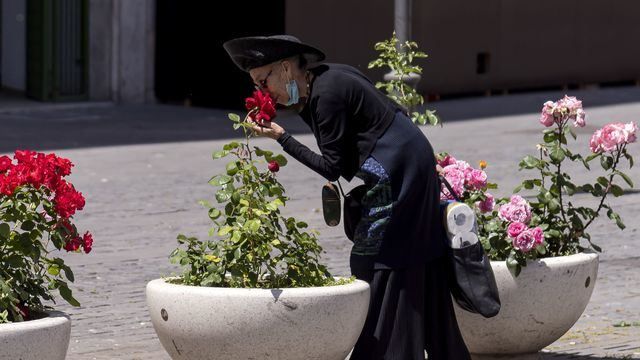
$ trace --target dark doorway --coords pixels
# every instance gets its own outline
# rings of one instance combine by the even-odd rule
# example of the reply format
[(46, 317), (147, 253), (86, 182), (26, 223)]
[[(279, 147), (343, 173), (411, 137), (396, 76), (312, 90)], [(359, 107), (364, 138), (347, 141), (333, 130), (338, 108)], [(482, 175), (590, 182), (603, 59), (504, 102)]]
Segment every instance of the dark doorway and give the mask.
[(183, 103), (205, 107), (238, 108), (242, 106), (245, 97), (249, 95), (252, 89), (250, 78), (233, 64), (222, 47), (223, 42), (233, 38), (242, 36), (284, 34), (285, 12), (284, 0), (257, 1), (253, 2), (237, 1), (157, 0), (155, 78), (155, 90), (158, 100), (165, 103)]

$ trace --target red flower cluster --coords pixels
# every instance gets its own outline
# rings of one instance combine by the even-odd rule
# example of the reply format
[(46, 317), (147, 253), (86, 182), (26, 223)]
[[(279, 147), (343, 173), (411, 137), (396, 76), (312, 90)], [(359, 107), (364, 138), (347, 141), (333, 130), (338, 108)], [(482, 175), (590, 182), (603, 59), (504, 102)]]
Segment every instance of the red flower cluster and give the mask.
[(82, 247), (85, 253), (89, 253), (92, 249), (93, 240), (92, 235), (87, 231), (82, 237), (78, 236), (70, 236), (66, 243), (65, 242), (64, 249), (67, 251), (78, 251)]
[(269, 126), (273, 118), (275, 118), (276, 114), (275, 106), (273, 100), (268, 93), (256, 89), (251, 97), (246, 98), (245, 103), (246, 108), (249, 112), (249, 118), (254, 122), (261, 126)]
[(13, 159), (7, 156), (0, 156), (0, 195), (11, 196), (19, 187), (30, 186), (39, 190), (46, 189), (53, 198), (54, 210), (59, 218), (58, 225), (65, 228), (64, 235), (65, 242), (64, 249), (68, 251), (76, 251), (82, 246), (87, 254), (91, 250), (93, 240), (91, 235), (87, 232), (83, 237), (79, 236), (76, 229), (68, 220), (77, 211), (82, 210), (85, 204), (85, 200), (82, 194), (76, 190), (72, 184), (63, 179), (66, 176), (70, 175), (73, 165), (70, 160), (51, 154), (38, 153), (28, 150), (17, 150)]

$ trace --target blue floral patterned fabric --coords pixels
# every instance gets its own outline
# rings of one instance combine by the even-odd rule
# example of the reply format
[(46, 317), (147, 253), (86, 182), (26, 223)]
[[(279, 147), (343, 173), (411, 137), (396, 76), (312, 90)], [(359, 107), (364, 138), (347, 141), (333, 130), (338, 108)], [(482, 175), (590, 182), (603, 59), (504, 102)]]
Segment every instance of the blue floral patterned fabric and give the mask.
[(355, 176), (363, 180), (368, 189), (362, 200), (363, 210), (361, 221), (357, 224), (354, 237), (354, 245), (352, 249), (352, 254), (358, 255), (371, 256), (378, 254), (385, 232), (388, 223), (391, 217), (393, 204), (391, 183), (390, 178), (381, 164), (374, 158), (371, 155), (363, 164)]

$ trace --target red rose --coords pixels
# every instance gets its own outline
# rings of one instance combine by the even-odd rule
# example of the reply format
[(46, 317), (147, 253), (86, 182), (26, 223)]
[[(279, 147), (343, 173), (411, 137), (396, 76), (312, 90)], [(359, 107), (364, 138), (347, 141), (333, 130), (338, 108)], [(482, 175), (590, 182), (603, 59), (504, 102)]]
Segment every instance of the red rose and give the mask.
[(77, 210), (82, 210), (85, 204), (85, 200), (81, 193), (75, 190), (72, 184), (69, 183), (62, 179), (55, 191), (56, 193), (54, 199), (55, 209), (59, 216), (63, 218), (68, 218), (73, 215), (74, 215)]
[(63, 248), (68, 252), (72, 251), (76, 251), (80, 248), (81, 244), (82, 238), (78, 237), (73, 237), (66, 242)]
[(279, 171), (279, 164), (275, 161), (270, 161), (268, 164), (268, 168), (271, 172), (275, 172), (274, 173)]
[(85, 253), (89, 253), (92, 249), (93, 240), (92, 235), (88, 232), (86, 232), (83, 237), (82, 239), (83, 241), (83, 246)]
[(246, 98), (245, 105), (249, 113), (249, 118), (258, 124), (264, 126), (268, 126), (269, 124), (276, 115), (275, 106), (272, 99), (268, 93), (256, 90), (251, 97)]
[(1, 156), (0, 159), (0, 172), (5, 172), (11, 168), (12, 164), (12, 159), (7, 156)]

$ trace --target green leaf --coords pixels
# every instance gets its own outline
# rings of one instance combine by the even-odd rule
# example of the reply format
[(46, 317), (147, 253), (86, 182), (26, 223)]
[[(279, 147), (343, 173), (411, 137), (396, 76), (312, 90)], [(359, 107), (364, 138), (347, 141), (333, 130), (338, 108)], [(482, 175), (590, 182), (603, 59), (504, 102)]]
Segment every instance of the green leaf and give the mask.
[(267, 150), (263, 150), (258, 147), (254, 147), (255, 149), (255, 154), (258, 156), (262, 156), (269, 157), (273, 155), (273, 152)]
[(609, 181), (604, 177), (601, 176), (597, 178), (597, 182), (601, 185), (606, 188), (609, 184)]
[(233, 229), (233, 227), (226, 225), (219, 229), (218, 234), (220, 236), (225, 236), (230, 233)]
[(65, 273), (65, 277), (71, 282), (74, 282), (74, 275), (70, 267), (65, 265), (62, 268), (63, 272)]
[(257, 219), (253, 219), (248, 221), (245, 224), (245, 226), (249, 231), (254, 232), (258, 231), (261, 225), (261, 221)]
[(232, 176), (233, 176), (238, 172), (238, 168), (236, 162), (234, 161), (235, 162), (231, 162), (226, 165), (226, 169), (227, 175)]
[(540, 162), (540, 160), (530, 155), (523, 158), (522, 162), (525, 166), (527, 168), (532, 169), (530, 168), (535, 168)]
[(20, 228), (23, 230), (28, 231), (30, 231), (34, 229), (35, 227), (35, 223), (31, 220), (27, 220), (22, 223)]
[(565, 154), (561, 147), (557, 146), (551, 150), (550, 154), (549, 154), (552, 161), (557, 164), (561, 162), (565, 159)]
[(0, 237), (4, 239), (8, 239), (10, 235), (11, 231), (11, 230), (10, 226), (6, 223), (0, 223)]
[(220, 174), (222, 175), (217, 175), (212, 178), (209, 182), (209, 184), (216, 186), (224, 185), (233, 181), (233, 177), (230, 176), (225, 174)]
[(602, 154), (601, 161), (601, 165), (604, 170), (608, 170), (613, 166), (614, 160), (611, 156), (603, 155)]
[(594, 153), (590, 155), (585, 159), (588, 163), (589, 162), (601, 155), (600, 153)]
[(553, 131), (549, 131), (544, 134), (543, 138), (546, 143), (552, 143), (556, 141), (557, 139), (557, 134)]
[(228, 116), (229, 119), (235, 122), (240, 122), (241, 120), (240, 116), (234, 113), (229, 113)]
[(624, 191), (620, 186), (613, 184), (612, 184), (610, 188), (611, 191), (614, 196), (617, 197), (624, 195)]
[(277, 162), (279, 166), (286, 166), (287, 164), (287, 160), (283, 155), (279, 154), (271, 159)]
[(61, 282), (59, 282), (60, 286), (59, 287), (59, 292), (63, 299), (64, 299), (71, 305), (76, 307), (80, 306), (80, 303), (72, 296), (72, 292), (65, 283)]
[(219, 151), (217, 151), (212, 154), (213, 159), (218, 159), (227, 156), (229, 153), (229, 151), (223, 150)]
[(633, 189), (634, 185), (632, 181), (629, 176), (624, 173), (623, 173), (620, 171), (616, 170), (614, 173), (618, 175), (623, 178), (626, 183), (631, 187), (632, 187)]
[(59, 275), (60, 271), (60, 269), (58, 265), (57, 264), (53, 264), (48, 267), (47, 272), (51, 275), (55, 276)]
[(221, 215), (221, 211), (215, 208), (211, 208), (210, 210), (209, 208), (208, 214), (210, 218), (210, 219), (214, 220), (220, 217)]
[(233, 141), (235, 142), (232, 142), (228, 143), (223, 146), (223, 150), (228, 151), (235, 149), (241, 146), (241, 144), (237, 142)]

